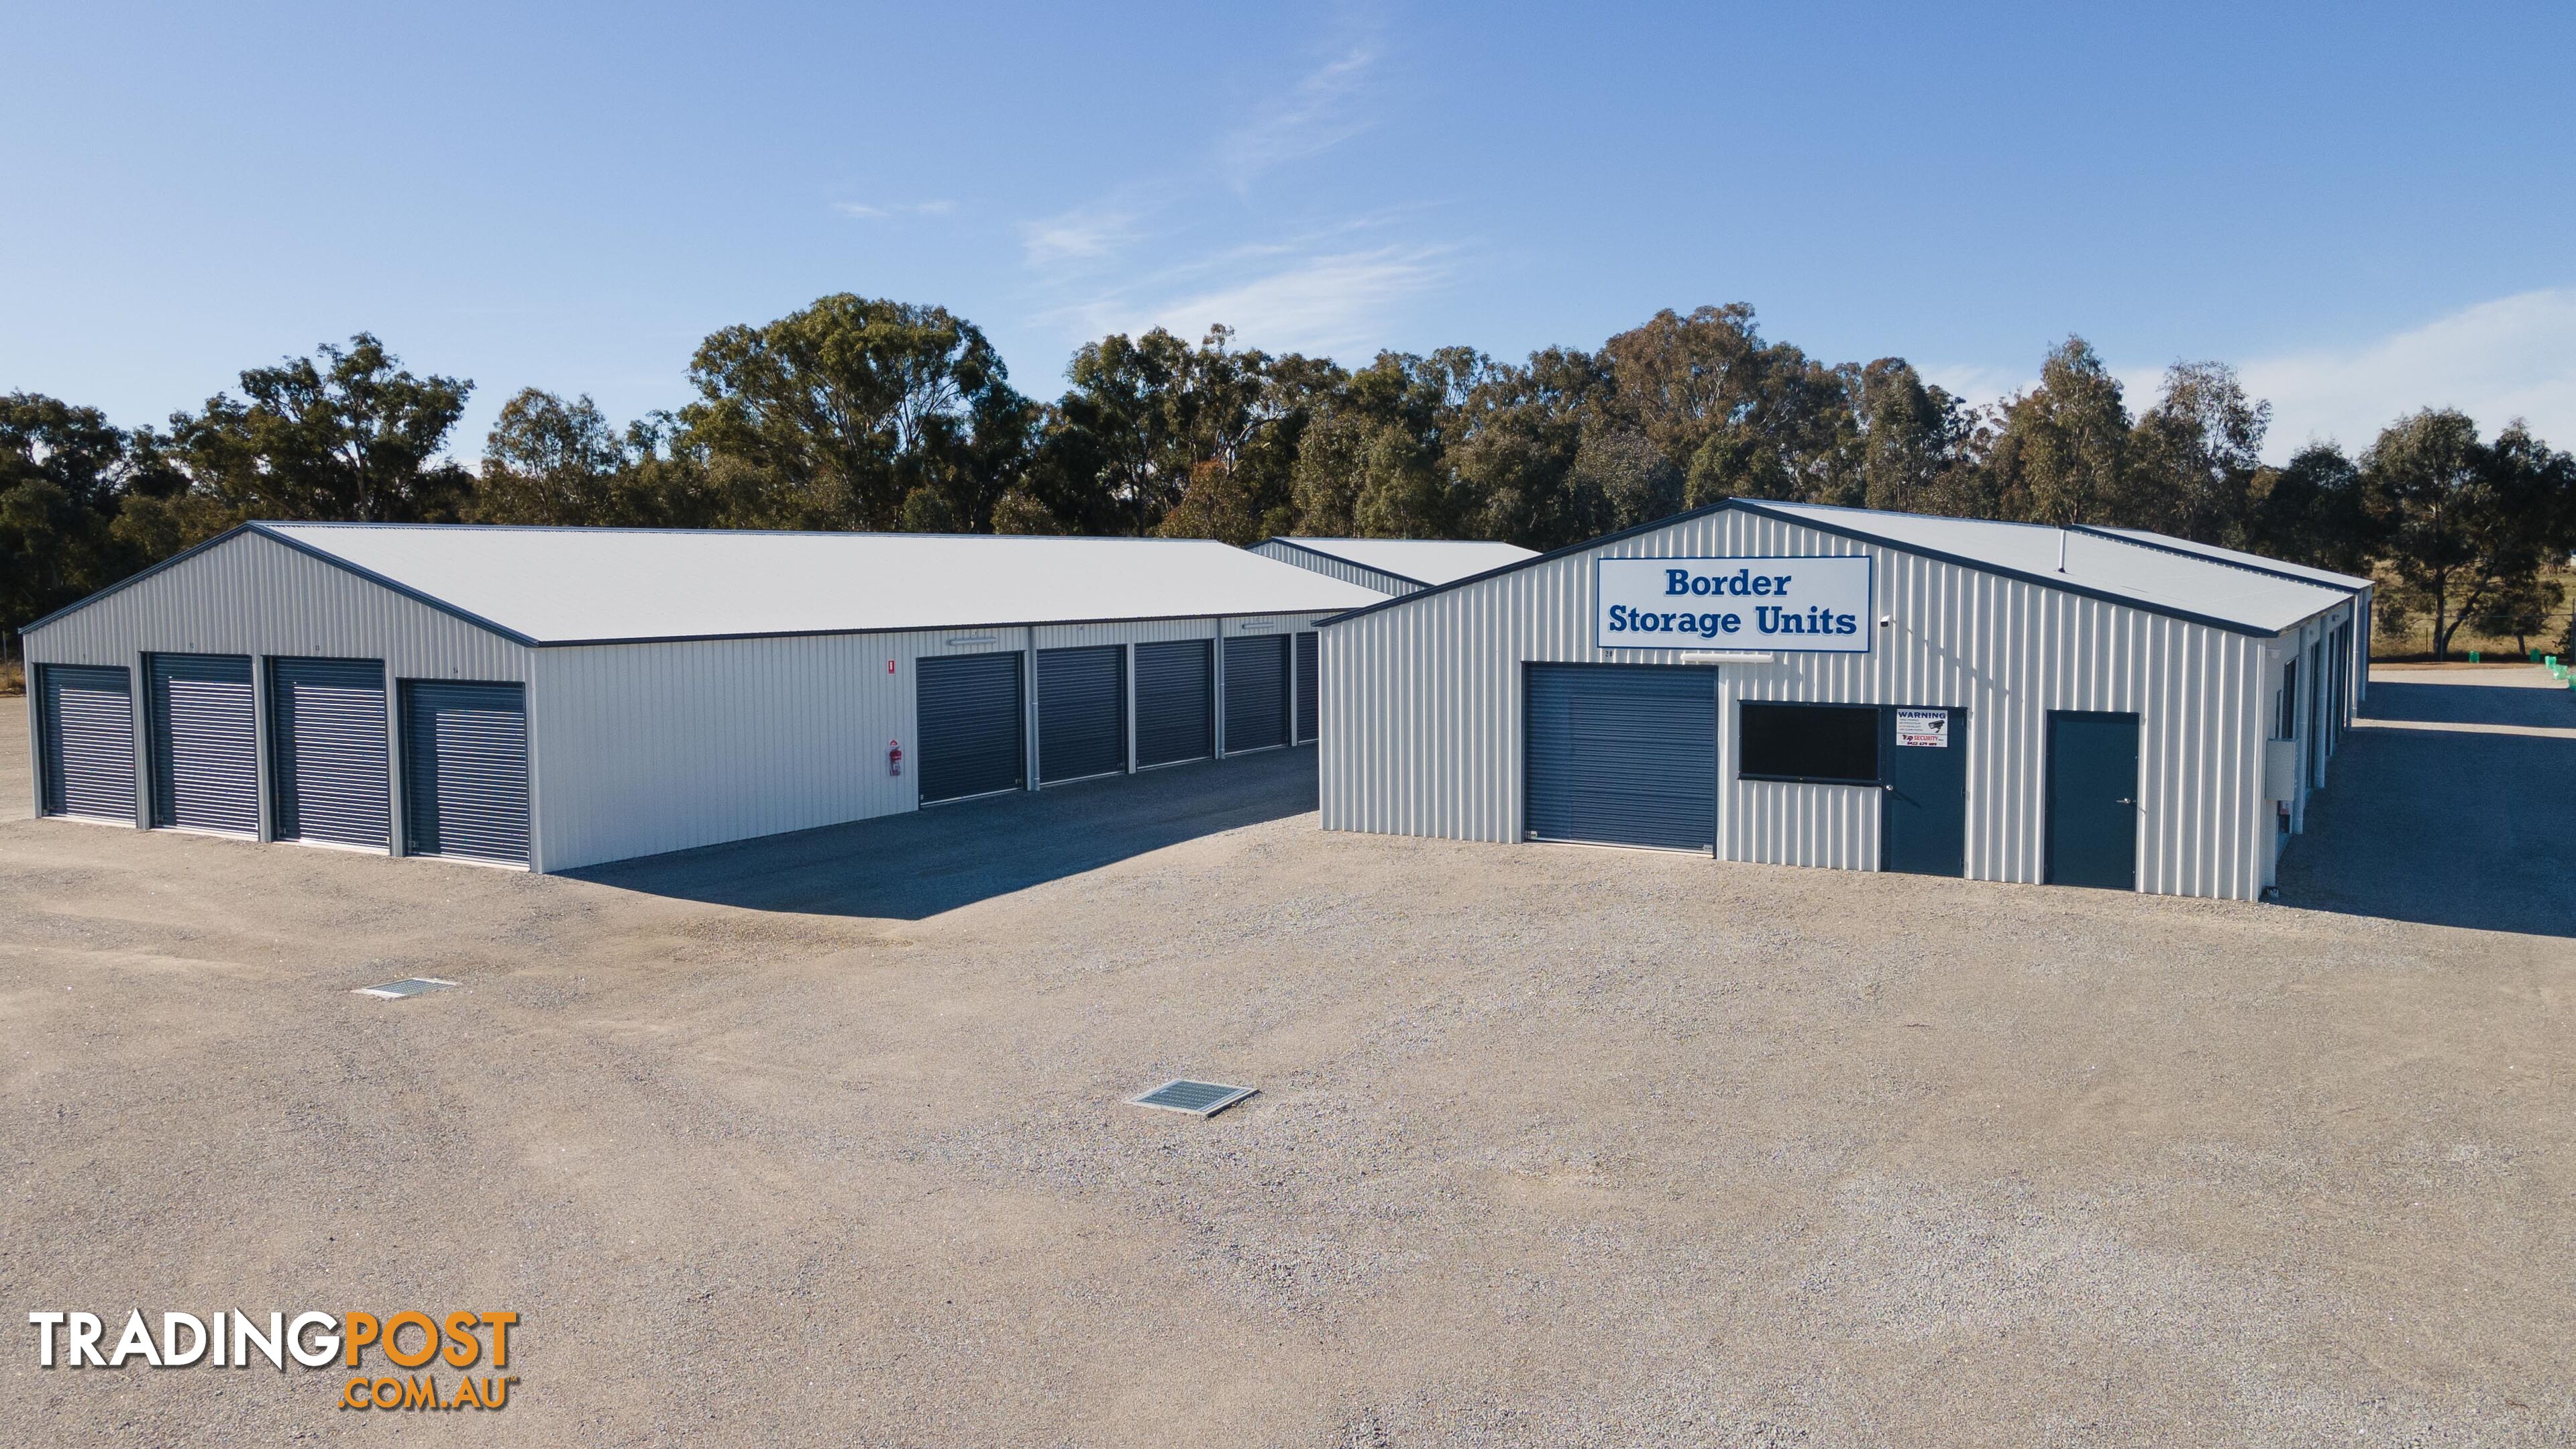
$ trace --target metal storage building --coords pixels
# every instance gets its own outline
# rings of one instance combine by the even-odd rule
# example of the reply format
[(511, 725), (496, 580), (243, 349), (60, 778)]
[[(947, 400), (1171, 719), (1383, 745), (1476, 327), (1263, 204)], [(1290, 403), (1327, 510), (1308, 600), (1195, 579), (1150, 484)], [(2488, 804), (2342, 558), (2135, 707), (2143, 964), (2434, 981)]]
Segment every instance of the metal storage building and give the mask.
[(1393, 596), (1447, 584), (1536, 556), (1534, 551), (1507, 543), (1482, 541), (1329, 538), (1280, 536), (1262, 541), (1251, 551)]
[(1491, 841), (1551, 840), (1692, 850), (1730, 861), (1905, 871), (2242, 899), (2263, 891), (2363, 687), (2368, 583), (2143, 535), (1742, 500), (1728, 501), (1325, 621), (1321, 801), (1325, 828)]
[(41, 621), (24, 631), (40, 814), (554, 870), (905, 811), (935, 803), (1312, 741), (1317, 618), (1377, 601), (1382, 595), (1211, 541), (249, 523)]

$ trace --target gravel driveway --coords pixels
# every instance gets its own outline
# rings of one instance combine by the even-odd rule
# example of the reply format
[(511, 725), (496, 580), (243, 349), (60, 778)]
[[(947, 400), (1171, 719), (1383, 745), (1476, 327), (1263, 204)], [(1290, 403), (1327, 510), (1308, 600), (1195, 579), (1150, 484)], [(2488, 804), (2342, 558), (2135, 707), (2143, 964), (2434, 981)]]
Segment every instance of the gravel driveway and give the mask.
[[(0, 1015), (6, 1208), (0, 1211), (0, 1423), (21, 1443), (1296, 1445), (2562, 1445), (2576, 1439), (2575, 966), (2563, 819), (2576, 780), (2575, 704), (2487, 674), (2412, 676), (2373, 707), (2523, 732), (2373, 728), (2357, 734), (2272, 907), (1715, 863), (1689, 856), (1322, 834), (1314, 827), (1311, 752), (1283, 753), (557, 878), (27, 819), (22, 709), (0, 740)], [(514, 1308), (517, 1396), (497, 1415), (336, 1411), (340, 1375), (297, 1370), (37, 1371), (26, 1311)], [(1124, 1097), (1182, 1072), (1261, 1086), (1253, 1100), (1207, 1122), (1124, 1106)], [(392, 1003), (349, 990), (416, 973), (463, 987)]]

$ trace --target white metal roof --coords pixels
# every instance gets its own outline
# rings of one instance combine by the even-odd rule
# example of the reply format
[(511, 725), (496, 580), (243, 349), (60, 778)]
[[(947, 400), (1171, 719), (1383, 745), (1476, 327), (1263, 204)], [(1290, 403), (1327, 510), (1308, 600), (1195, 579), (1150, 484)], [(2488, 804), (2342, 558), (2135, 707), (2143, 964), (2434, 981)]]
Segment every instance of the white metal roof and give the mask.
[(2086, 525), (2087, 531), (2114, 536), (2147, 546), (2181, 551), (2241, 567), (2288, 575), (2348, 591), (2371, 587), (2373, 580), (2166, 535), (2147, 530)]
[(261, 523), (253, 527), (538, 643), (935, 629), (1039, 623), (1342, 611), (1380, 602), (1381, 593), (1210, 540), (294, 523)]
[(1271, 540), (1337, 558), (1356, 565), (1426, 585), (1445, 584), (1537, 556), (1532, 550), (1502, 542), (1435, 540), (1368, 539), (1284, 536)]
[(2294, 580), (2086, 530), (1806, 504), (1760, 502), (1747, 507), (1899, 545), (2151, 607), (2159, 611), (2217, 620), (2267, 632), (2278, 632), (2348, 600), (2350, 589)]

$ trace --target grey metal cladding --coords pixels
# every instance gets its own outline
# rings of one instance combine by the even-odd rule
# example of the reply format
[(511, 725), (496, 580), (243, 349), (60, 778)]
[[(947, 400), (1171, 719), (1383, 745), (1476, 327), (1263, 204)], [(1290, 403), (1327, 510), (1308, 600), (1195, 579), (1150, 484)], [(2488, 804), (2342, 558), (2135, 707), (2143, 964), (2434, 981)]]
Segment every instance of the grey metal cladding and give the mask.
[(1039, 769), (1042, 784), (1120, 772), (1126, 763), (1124, 646), (1112, 645), (1041, 650), (1037, 653)]
[(1530, 664), (1527, 673), (1528, 834), (1537, 839), (1702, 850), (1714, 844), (1717, 806), (1717, 678), (1714, 670), (1655, 666)]
[[(2271, 852), (2271, 819), (2257, 812), (2266, 660), (2273, 642), (1855, 539), (1748, 510), (1721, 507), (1327, 622), (1323, 638), (1320, 791), (1324, 827), (1493, 841), (1521, 839), (1524, 818), (1522, 670), (1528, 662), (1681, 662), (1682, 650), (1602, 651), (1592, 639), (1594, 557), (1868, 554), (1875, 559), (1876, 613), (1891, 618), (1864, 655), (1785, 655), (1772, 664), (1719, 667), (1722, 721), (1742, 698), (1969, 708), (1967, 873), (1975, 879), (2037, 881), (2041, 874), (2044, 714), (2053, 707), (2137, 711), (2143, 718), (2142, 890), (2248, 899), (2259, 891)], [(1726, 859), (1872, 869), (1880, 858), (1877, 790), (1732, 780), (1720, 793), (1719, 854)], [(1730, 729), (1720, 729), (1720, 778), (1732, 776)]]
[(409, 853), (524, 864), (529, 859), (529, 785), (524, 688), (516, 683), (408, 681), (403, 686), (407, 843)]
[(131, 666), (138, 651), (383, 659), (394, 678), (525, 680), (533, 650), (271, 536), (244, 528), (27, 631), (25, 645), (29, 661)]
[(1288, 635), (1231, 636), (1224, 641), (1225, 749), (1230, 754), (1287, 744), (1289, 674)]
[(1316, 737), (1319, 725), (1320, 637), (1314, 630), (1295, 634), (1296, 701), (1296, 740), (1301, 743), (1312, 742)]
[(147, 719), (153, 825), (256, 835), (259, 828), (259, 780), (253, 671), (247, 655), (154, 654), (147, 656)]
[(1367, 567), (1317, 550), (1300, 547), (1284, 540), (1272, 539), (1255, 546), (1251, 551), (1333, 578), (1392, 596), (1404, 596), (1421, 590), (1426, 586), (1418, 580)]
[(133, 822), (136, 803), (134, 719), (130, 672), (122, 667), (36, 665), (41, 789), (40, 813)]
[(1025, 783), (1024, 720), (1020, 653), (1012, 652), (925, 657), (918, 662), (918, 735), (921, 756), (920, 799), (926, 804), (1017, 789)]
[(1213, 682), (1212, 641), (1203, 639), (1140, 643), (1135, 646), (1137, 759), (1140, 767), (1203, 759), (1213, 754)]
[(389, 844), (389, 789), (384, 671), (380, 660), (281, 658), (270, 661), (272, 765), (275, 825), (277, 837), (383, 849)]

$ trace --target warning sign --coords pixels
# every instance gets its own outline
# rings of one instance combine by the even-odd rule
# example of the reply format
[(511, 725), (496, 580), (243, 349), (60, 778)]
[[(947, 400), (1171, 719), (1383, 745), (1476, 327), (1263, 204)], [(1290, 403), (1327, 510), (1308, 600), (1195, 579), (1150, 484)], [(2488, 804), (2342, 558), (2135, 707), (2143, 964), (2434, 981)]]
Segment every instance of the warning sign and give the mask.
[(1948, 744), (1949, 712), (1941, 709), (1900, 709), (1896, 713), (1896, 744), (1900, 747), (1946, 748)]

